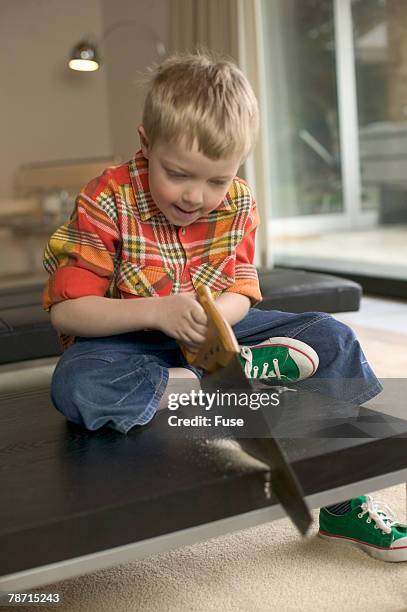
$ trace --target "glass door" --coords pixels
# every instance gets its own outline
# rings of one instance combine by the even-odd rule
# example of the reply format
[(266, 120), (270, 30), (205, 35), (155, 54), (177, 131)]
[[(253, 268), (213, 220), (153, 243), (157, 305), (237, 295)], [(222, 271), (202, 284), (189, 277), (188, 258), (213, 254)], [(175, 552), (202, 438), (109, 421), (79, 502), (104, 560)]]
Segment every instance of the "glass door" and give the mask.
[(267, 116), (266, 136), (269, 155), (269, 204), (268, 235), (271, 240), (274, 263), (323, 270), (407, 280), (407, 40), (407, 0), (262, 0)]
[(272, 195), (272, 221), (308, 216), (342, 215), (344, 210), (340, 145), (338, 97), (337, 89), (334, 8), (332, 0), (265, 0), (263, 4), (263, 15), (266, 67), (268, 116), (270, 133), (269, 144), (270, 148)]

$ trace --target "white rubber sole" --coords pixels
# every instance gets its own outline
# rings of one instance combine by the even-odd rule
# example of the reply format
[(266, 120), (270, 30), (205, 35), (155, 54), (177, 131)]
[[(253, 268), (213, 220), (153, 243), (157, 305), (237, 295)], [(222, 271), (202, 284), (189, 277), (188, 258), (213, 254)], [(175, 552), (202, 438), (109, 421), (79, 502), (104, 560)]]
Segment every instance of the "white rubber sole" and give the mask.
[(318, 536), (326, 540), (337, 543), (354, 546), (360, 548), (373, 557), (379, 560), (387, 562), (400, 562), (407, 561), (407, 546), (397, 548), (383, 548), (366, 544), (358, 540), (344, 536), (330, 535), (319, 531)]
[(259, 346), (282, 346), (288, 348), (290, 357), (294, 360), (298, 367), (300, 372), (300, 380), (306, 379), (315, 374), (319, 365), (319, 360), (318, 355), (314, 349), (307, 344), (297, 339), (284, 337), (273, 337), (254, 345), (247, 345), (249, 349)]

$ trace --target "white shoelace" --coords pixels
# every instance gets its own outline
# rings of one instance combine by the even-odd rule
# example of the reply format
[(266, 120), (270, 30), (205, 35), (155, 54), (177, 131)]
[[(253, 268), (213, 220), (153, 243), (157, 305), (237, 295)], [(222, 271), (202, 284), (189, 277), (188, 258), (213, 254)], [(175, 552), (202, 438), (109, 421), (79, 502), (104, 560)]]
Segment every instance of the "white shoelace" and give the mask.
[[(281, 373), (279, 367), (278, 359), (276, 358), (273, 359), (273, 366), (274, 370), (270, 368), (270, 362), (264, 362), (261, 374), (258, 376), (259, 369), (258, 366), (253, 366), (252, 361), (253, 361), (252, 350), (248, 347), (243, 346), (241, 349), (241, 355), (246, 361), (244, 369), (245, 373), (248, 378), (257, 378), (261, 379), (274, 378), (281, 380)], [(267, 370), (271, 370), (267, 375)]]
[(387, 504), (377, 500), (374, 500), (371, 496), (367, 495), (367, 501), (361, 505), (363, 512), (359, 513), (357, 517), (362, 518), (367, 513), (370, 515), (366, 522), (370, 523), (372, 519), (376, 523), (375, 528), (377, 529), (381, 529), (383, 534), (390, 534), (392, 526), (400, 524), (396, 516)]

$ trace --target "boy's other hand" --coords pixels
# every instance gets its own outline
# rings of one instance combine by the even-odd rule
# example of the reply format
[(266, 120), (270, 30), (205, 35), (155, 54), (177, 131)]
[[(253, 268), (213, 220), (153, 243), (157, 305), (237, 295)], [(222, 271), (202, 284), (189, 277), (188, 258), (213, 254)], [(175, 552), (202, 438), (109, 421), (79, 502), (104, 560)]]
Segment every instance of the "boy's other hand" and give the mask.
[(197, 352), (200, 346), (205, 340), (208, 329), (208, 321), (205, 311), (199, 302), (196, 293), (191, 293), (187, 292), (160, 298), (158, 302), (160, 305), (159, 320), (157, 323), (158, 328), (164, 333), (182, 343), (192, 352)]

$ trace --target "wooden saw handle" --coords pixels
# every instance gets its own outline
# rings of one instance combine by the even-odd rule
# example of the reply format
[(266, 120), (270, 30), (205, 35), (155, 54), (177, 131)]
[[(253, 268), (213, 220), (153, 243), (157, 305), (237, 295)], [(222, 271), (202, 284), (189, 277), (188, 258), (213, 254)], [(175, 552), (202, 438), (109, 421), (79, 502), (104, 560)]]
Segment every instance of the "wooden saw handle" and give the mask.
[(208, 317), (208, 333), (205, 341), (198, 353), (191, 353), (184, 345), (180, 343), (180, 347), (189, 364), (199, 368), (203, 368), (209, 372), (213, 372), (222, 367), (226, 366), (234, 355), (240, 352), (238, 343), (231, 327), (222, 315), (216, 305), (211, 292), (207, 286), (202, 285), (197, 288), (198, 298)]

